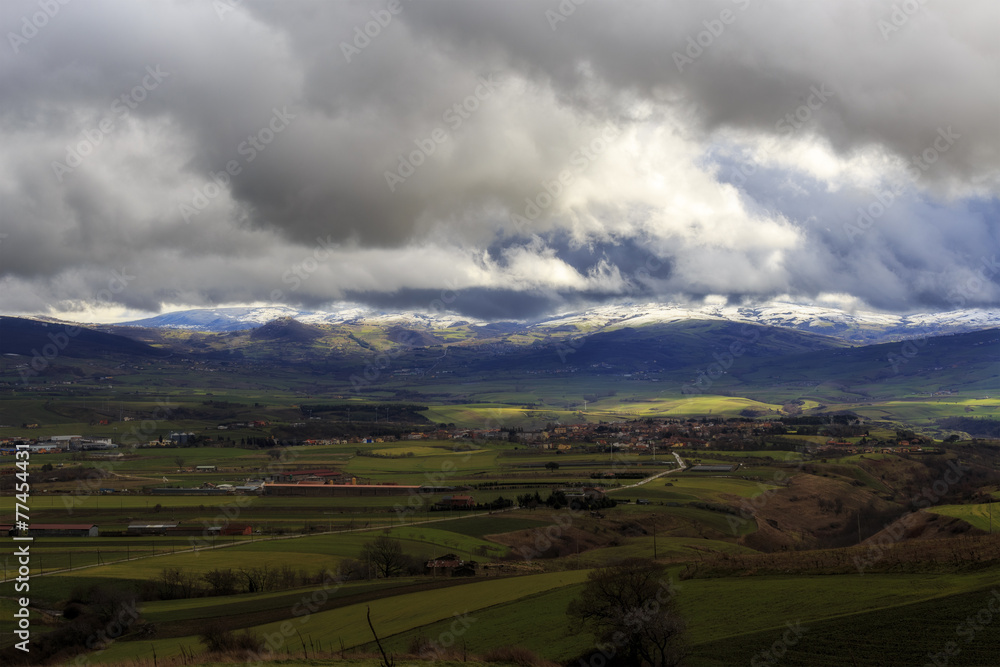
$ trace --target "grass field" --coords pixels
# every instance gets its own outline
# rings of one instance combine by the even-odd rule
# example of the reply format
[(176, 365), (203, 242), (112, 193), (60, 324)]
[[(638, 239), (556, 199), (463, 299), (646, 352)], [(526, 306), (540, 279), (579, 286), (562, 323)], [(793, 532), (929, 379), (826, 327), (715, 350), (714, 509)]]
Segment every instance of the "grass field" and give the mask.
[[(981, 621), (993, 615), (988, 606), (996, 597), (996, 588), (984, 588), (973, 591), (933, 597), (926, 600), (898, 604), (865, 612), (807, 620), (803, 614), (789, 615), (780, 626), (702, 643), (694, 647), (688, 662), (692, 667), (726, 667), (736, 664), (748, 664), (758, 655), (758, 664), (764, 664), (776, 641), (782, 652), (780, 664), (836, 667), (845, 664), (899, 666), (934, 664), (930, 655), (939, 654), (938, 663), (953, 666), (980, 666), (996, 664), (996, 648), (1000, 640), (1000, 625)], [(782, 641), (787, 636), (795, 642), (787, 645)], [(946, 655), (951, 642), (953, 654)]]
[[(586, 577), (586, 571), (571, 571), (473, 582), (459, 586), (381, 598), (369, 602), (294, 616), (290, 611), (291, 622), (284, 622), (289, 631), (283, 634), (281, 621), (254, 627), (261, 635), (273, 639), (272, 645), (283, 649), (285, 644), (297, 649), (301, 646), (299, 637), (331, 647), (343, 645), (349, 648), (368, 644), (372, 634), (365, 621), (366, 609), (370, 607), (372, 620), (381, 634), (392, 636), (467, 613), (472, 620), (480, 610), (515, 601), (547, 591), (581, 583)], [(154, 650), (159, 658), (179, 656), (182, 647), (197, 652), (201, 649), (196, 636), (148, 642), (116, 642), (95, 664), (109, 664), (138, 657), (151, 657)], [(502, 644), (507, 637), (493, 634), (494, 645)]]
[[(675, 466), (669, 452), (609, 455), (587, 450), (581, 441), (564, 454), (501, 441), (408, 441), (283, 447), (280, 462), (262, 450), (231, 447), (136, 449), (124, 460), (99, 464), (111, 473), (99, 486), (132, 492), (99, 495), (68, 483), (31, 496), (33, 522), (93, 522), (109, 533), (133, 522), (177, 521), (198, 527), (234, 509), (234, 496), (140, 496), (143, 488), (243, 481), (271, 469), (336, 468), (362, 481), (453, 486), (481, 501), (536, 492), (543, 498), (560, 486), (601, 484), (616, 498), (634, 502), (574, 516), (556, 552), (517, 566), (537, 574), (468, 580), (426, 576), (351, 582), (336, 588), (329, 603), (309, 614), (296, 606), (315, 589), (145, 603), (143, 617), (162, 629), (151, 641), (120, 641), (89, 664), (178, 655), (180, 649), (200, 651), (197, 633), (209, 618), (232, 618), (293, 652), (287, 664), (308, 664), (293, 655), (302, 647), (371, 649), (371, 633), (363, 619), (366, 608), (391, 650), (406, 651), (416, 635), (439, 643), (447, 636), (470, 653), (516, 642), (549, 659), (568, 662), (593, 646), (593, 637), (566, 617), (566, 605), (579, 594), (588, 569), (631, 557), (654, 557), (678, 571), (682, 564), (752, 553), (740, 540), (766, 551), (773, 523), (731, 520), (725, 509), (781, 487), (767, 483), (801, 454), (769, 449), (765, 436), (754, 451), (678, 450), (690, 462), (749, 460), (731, 475), (705, 475), (677, 472), (631, 489), (632, 479), (591, 479), (592, 474), (622, 469), (652, 475)], [(486, 564), (512, 554), (522, 537), (552, 529), (570, 510), (519, 510), (473, 517), (427, 511), (444, 492), (420, 497), (418, 509), (403, 520), (394, 509), (412, 500), (407, 496), (325, 498), (249, 497), (232, 521), (250, 523), (270, 536), (303, 532), (292, 539), (227, 538), (228, 546), (186, 554), (190, 537), (39, 539), (33, 543), (33, 567), (32, 598), (53, 605), (94, 584), (137, 585), (172, 567), (197, 576), (215, 568), (288, 567), (311, 573), (334, 571), (382, 530), (401, 540), (404, 553), (417, 561), (450, 553)], [(780, 664), (845, 664), (845, 645), (860, 664), (920, 664), (927, 657), (913, 649), (947, 641), (965, 614), (976, 612), (1000, 573), (994, 568), (960, 574), (905, 574), (748, 576), (678, 581), (678, 607), (690, 626), (691, 665), (747, 664), (794, 622), (810, 628)], [(689, 377), (656, 383), (621, 377), (545, 377), (529, 385), (508, 377), (444, 377), (416, 386), (396, 377), (369, 389), (379, 401), (419, 401), (428, 420), (475, 428), (603, 421), (610, 425), (597, 433), (615, 433), (615, 422), (661, 416), (705, 416), (705, 423), (749, 409), (776, 416), (788, 400), (801, 400), (800, 410), (852, 410), (887, 420), (871, 427), (873, 436), (895, 438), (895, 418), (925, 425), (944, 415), (996, 416), (998, 401), (966, 392), (943, 398), (917, 394), (920, 382), (902, 379), (850, 388), (838, 378), (771, 379), (794, 368), (763, 369), (759, 388), (744, 395), (681, 395), (676, 391)], [(196, 389), (172, 387), (168, 396), (182, 408), (211, 411), (212, 400), (240, 403), (232, 419), (266, 419), (283, 428), (302, 419), (308, 405), (350, 402), (355, 419), (373, 411), (368, 396), (333, 397), (320, 380), (279, 375), (262, 379), (259, 388), (223, 388), (230, 379), (174, 369), (172, 379), (202, 385)], [(151, 375), (122, 379), (115, 402), (66, 394), (1, 402), (0, 423), (40, 422), (30, 436), (69, 433), (119, 437), (139, 421), (97, 426), (81, 415), (114, 407), (141, 420), (160, 395), (148, 390)], [(872, 463), (895, 457), (878, 454), (809, 461), (819, 474), (853, 484), (852, 492), (888, 497), (905, 483)], [(263, 437), (267, 430), (242, 427), (222, 430), (208, 418), (158, 421), (157, 429), (192, 431), (217, 438)], [(930, 509), (988, 530), (990, 505), (948, 505)], [(990, 664), (992, 656), (972, 642), (951, 664)], [(92, 465), (67, 454), (32, 456), (32, 466)], [(827, 435), (788, 435), (780, 443), (823, 445)], [(736, 391), (746, 380), (733, 370), (715, 386)], [(998, 631), (984, 629), (974, 642), (995, 645)], [(359, 331), (356, 336), (378, 347), (378, 331)], [(455, 636), (456, 613), (472, 621)], [(11, 513), (15, 499), (3, 496), (0, 511)], [(474, 334), (464, 330), (445, 333), (455, 341)], [(8, 614), (12, 601), (0, 598), (0, 613)], [(199, 474), (194, 467), (211, 464), (219, 470)], [(331, 532), (365, 526), (369, 532)], [(864, 391), (880, 394), (878, 400), (863, 399)], [(851, 518), (828, 516), (825, 524)]]
[(683, 581), (678, 584), (680, 609), (689, 625), (691, 642), (699, 644), (760, 630), (782, 628), (785, 622), (800, 620), (807, 623), (826, 618), (865, 613), (920, 601), (981, 589), (995, 584), (998, 572), (994, 569), (972, 574), (896, 575), (765, 576), (734, 579), (727, 578)]
[(996, 511), (993, 511), (995, 503), (986, 503), (984, 504), (952, 505), (944, 505), (929, 507), (926, 511), (934, 513), (961, 519), (981, 530), (988, 532), (1000, 532), (1000, 505), (996, 506)]
[(656, 500), (683, 502), (694, 501), (717, 502), (723, 501), (723, 496), (728, 495), (751, 498), (769, 489), (778, 488), (774, 485), (728, 477), (696, 477), (685, 474), (675, 474), (634, 489), (627, 489), (616, 493), (616, 498), (620, 494)]

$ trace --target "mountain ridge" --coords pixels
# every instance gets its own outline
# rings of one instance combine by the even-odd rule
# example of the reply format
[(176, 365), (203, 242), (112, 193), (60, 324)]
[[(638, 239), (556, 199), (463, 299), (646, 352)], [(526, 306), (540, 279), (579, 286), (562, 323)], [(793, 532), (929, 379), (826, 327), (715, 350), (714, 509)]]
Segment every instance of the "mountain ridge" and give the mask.
[(304, 324), (353, 324), (392, 325), (425, 330), (444, 329), (457, 326), (487, 327), (504, 326), (513, 331), (571, 331), (574, 327), (580, 334), (629, 326), (633, 327), (687, 320), (717, 320), (771, 326), (827, 335), (855, 344), (870, 344), (1000, 327), (1000, 315), (983, 310), (967, 310), (903, 315), (870, 311), (851, 312), (829, 307), (777, 302), (766, 306), (703, 305), (698, 307), (651, 303), (626, 303), (606, 305), (535, 320), (510, 320), (491, 322), (449, 313), (430, 314), (418, 311), (387, 311), (351, 305), (332, 311), (311, 311), (282, 306), (227, 307), (178, 311), (143, 319), (101, 326), (163, 328), (210, 332), (236, 331), (259, 327), (279, 318), (291, 318)]

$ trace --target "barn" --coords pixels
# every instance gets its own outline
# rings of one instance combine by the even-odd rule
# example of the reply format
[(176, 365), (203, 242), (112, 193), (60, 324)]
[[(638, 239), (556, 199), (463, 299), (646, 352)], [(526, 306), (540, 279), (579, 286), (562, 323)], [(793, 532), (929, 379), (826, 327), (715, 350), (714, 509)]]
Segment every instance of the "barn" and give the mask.
[(145, 524), (130, 524), (127, 528), (128, 535), (166, 535), (167, 531), (176, 529), (179, 523), (173, 522), (171, 523)]
[(465, 495), (453, 495), (451, 496), (443, 496), (439, 502), (435, 504), (435, 508), (443, 510), (472, 509), (475, 507), (475, 501), (471, 496)]
[(27, 531), (22, 531), (27, 535), (33, 537), (97, 537), (99, 533), (98, 525), (92, 524), (48, 524), (32, 523)]

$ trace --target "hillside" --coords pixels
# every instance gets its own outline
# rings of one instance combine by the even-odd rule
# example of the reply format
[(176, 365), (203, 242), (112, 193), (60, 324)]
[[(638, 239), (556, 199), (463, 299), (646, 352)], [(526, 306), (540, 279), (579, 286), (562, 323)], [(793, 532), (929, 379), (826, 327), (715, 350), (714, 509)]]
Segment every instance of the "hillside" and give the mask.
[(127, 355), (141, 357), (164, 357), (165, 352), (127, 336), (99, 331), (71, 323), (58, 323), (11, 317), (0, 317), (0, 354), (31, 356), (39, 355), (45, 357), (62, 356), (80, 359), (113, 355)]
[(716, 320), (784, 328), (830, 336), (856, 345), (908, 339), (921, 336), (966, 332), (1000, 326), (1000, 316), (990, 311), (980, 310), (903, 314), (842, 310), (814, 305), (776, 302), (763, 306), (739, 306), (705, 304), (637, 303), (626, 302), (593, 307), (586, 310), (557, 314), (529, 321), (490, 322), (453, 313), (429, 313), (417, 311), (386, 311), (350, 304), (328, 311), (308, 311), (285, 306), (231, 307), (178, 311), (116, 325), (149, 328), (165, 328), (209, 332), (236, 331), (260, 326), (277, 318), (290, 317), (306, 324), (389, 326), (404, 326), (424, 332), (467, 326), (525, 334), (566, 332), (588, 333), (617, 328), (655, 326), (690, 320)]

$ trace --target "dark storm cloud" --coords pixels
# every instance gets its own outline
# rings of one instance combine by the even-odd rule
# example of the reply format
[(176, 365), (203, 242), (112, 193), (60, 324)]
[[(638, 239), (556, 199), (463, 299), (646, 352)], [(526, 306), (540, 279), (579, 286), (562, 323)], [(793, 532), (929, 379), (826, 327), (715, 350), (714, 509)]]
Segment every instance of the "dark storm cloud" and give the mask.
[[(114, 2), (68, 3), (42, 22), (37, 1), (0, 4), (0, 132), (6, 149), (0, 157), (2, 308), (9, 312), (63, 311), (118, 304), (137, 309), (268, 301), (317, 307), (349, 297), (394, 307), (425, 308), (423, 297), (454, 285), (477, 297), (458, 309), (469, 316), (527, 318), (571, 304), (618, 298), (766, 299), (778, 295), (849, 294), (876, 307), (899, 310), (1000, 304), (995, 273), (974, 283), (979, 267), (998, 252), (996, 199), (1000, 186), (1000, 48), (992, 33), (1000, 15), (996, 2), (925, 5), (893, 26), (893, 2), (713, 0), (674, 2), (405, 2), (375, 2)], [(912, 176), (890, 207), (859, 234), (844, 230), (885, 188), (883, 173)], [(731, 154), (762, 141), (777, 146), (751, 179), (735, 181)], [(136, 275), (120, 290), (101, 298), (115, 269)]]
[(567, 300), (558, 294), (495, 289), (471, 288), (456, 291), (450, 290), (423, 290), (405, 289), (392, 293), (348, 293), (347, 298), (352, 301), (365, 303), (378, 308), (389, 309), (415, 309), (439, 314), (454, 313), (476, 319), (491, 320), (529, 320), (541, 317), (566, 306)]

